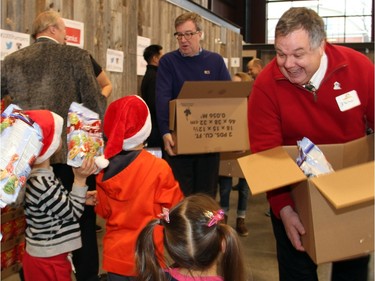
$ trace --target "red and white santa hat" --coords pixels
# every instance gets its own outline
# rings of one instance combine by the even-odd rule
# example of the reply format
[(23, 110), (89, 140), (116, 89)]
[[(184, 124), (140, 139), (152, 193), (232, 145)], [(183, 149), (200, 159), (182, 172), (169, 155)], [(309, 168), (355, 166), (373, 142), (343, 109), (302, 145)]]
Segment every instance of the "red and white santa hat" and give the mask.
[(35, 162), (35, 164), (39, 164), (43, 162), (52, 156), (56, 151), (59, 147), (61, 142), (61, 136), (64, 122), (63, 118), (55, 113), (48, 110), (31, 110), (27, 111), (24, 111), (30, 118), (40, 126), (43, 136), (43, 146), (38, 157)]
[[(103, 129), (104, 134), (107, 138), (107, 142), (104, 151), (104, 155), (105, 159), (109, 159), (121, 152), (123, 150), (130, 150), (143, 143), (147, 139), (151, 132), (151, 119), (149, 110), (146, 104), (142, 98), (136, 95), (132, 95), (123, 97), (111, 103), (108, 107), (104, 116)], [(105, 162), (104, 164), (103, 159), (96, 159), (96, 164), (101, 168), (107, 167)]]

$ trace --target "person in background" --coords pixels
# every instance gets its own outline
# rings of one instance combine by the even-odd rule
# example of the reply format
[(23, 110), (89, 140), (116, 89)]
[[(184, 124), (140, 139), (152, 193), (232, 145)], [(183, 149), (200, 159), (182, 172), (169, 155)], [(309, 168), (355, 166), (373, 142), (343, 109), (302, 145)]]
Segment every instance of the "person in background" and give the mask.
[(264, 68), (264, 64), (262, 60), (258, 58), (253, 58), (253, 59), (249, 61), (247, 65), (248, 73), (255, 81), (256, 78), (263, 69)]
[(238, 72), (236, 73), (235, 73), (232, 79), (232, 81), (238, 82), (245, 81), (249, 82), (253, 80), (253, 79), (248, 73), (242, 72)]
[[(248, 73), (252, 78), (254, 81), (263, 69), (264, 68), (264, 64), (262, 60), (258, 58), (254, 58), (248, 62), (247, 66), (248, 70)], [(270, 209), (267, 209), (264, 214), (269, 217), (271, 216), (271, 212)]]
[[(223, 223), (224, 212), (213, 198), (205, 194), (195, 194), (187, 197), (174, 208), (165, 212), (158, 218), (152, 219), (144, 228), (138, 237), (136, 250), (137, 280), (141, 281), (152, 280), (165, 281), (170, 280), (243, 281), (248, 280), (246, 273), (241, 244), (235, 231), (229, 226)], [(173, 263), (165, 268), (160, 256), (155, 250), (156, 246), (152, 238), (160, 224), (163, 228), (164, 238), (164, 245)]]
[[(98, 215), (104, 218), (106, 222), (106, 229), (103, 240), (103, 269), (108, 272), (108, 280), (124, 281), (133, 280), (136, 274), (134, 257), (136, 240), (141, 230), (149, 220), (162, 212), (163, 208), (170, 208), (182, 200), (183, 196), (178, 183), (175, 179), (171, 169), (165, 160), (156, 157), (144, 149), (144, 143), (151, 131), (151, 119), (147, 105), (138, 95), (122, 97), (109, 105), (104, 118), (103, 130), (107, 140), (104, 152), (105, 159), (109, 159), (109, 165), (97, 175), (97, 191), (98, 203), (95, 209)], [(155, 236), (159, 250), (162, 256), (162, 235), (160, 231)], [(106, 166), (99, 163), (99, 167)]]
[[(47, 109), (56, 113), (64, 118), (64, 126), (66, 129), (66, 118), (72, 101), (82, 103), (91, 110), (98, 113), (102, 119), (106, 105), (106, 99), (102, 94), (94, 73), (90, 54), (85, 50), (65, 44), (66, 38), (65, 24), (59, 13), (51, 10), (40, 13), (33, 22), (32, 34), (36, 41), (31, 45), (6, 56), (3, 62), (1, 72), (1, 89), (2, 95), (7, 92), (13, 99), (13, 103), (26, 110), (35, 109)], [(73, 261), (76, 271), (76, 279), (80, 281), (97, 280), (99, 271), (99, 260), (95, 224), (96, 226), (96, 218), (93, 206), (86, 206), (83, 214), (80, 219), (81, 233), (83, 243), (81, 248), (74, 251), (73, 256)], [(74, 179), (74, 174), (72, 168), (66, 164), (67, 152), (67, 144), (64, 140), (61, 152), (55, 154), (50, 162), (55, 174), (62, 182), (65, 188), (71, 190)], [(95, 190), (95, 176), (88, 176), (87, 183), (89, 190)], [(62, 138), (66, 141), (66, 130), (63, 130)]]
[[(102, 95), (107, 98), (111, 95), (112, 91), (112, 84), (105, 72), (102, 68), (100, 64), (90, 55), (90, 59), (91, 59), (94, 70), (95, 75), (99, 85), (102, 91)], [(102, 227), (99, 225), (97, 223), (95, 227), (96, 233), (99, 233), (103, 231)], [(103, 275), (99, 275), (100, 278)]]
[(95, 75), (97, 79), (98, 83), (102, 90), (102, 95), (107, 98), (111, 95), (112, 91), (112, 84), (105, 72), (95, 59), (91, 56), (90, 56), (93, 66)]
[(147, 104), (150, 111), (151, 116), (152, 128), (151, 133), (149, 137), (146, 141), (148, 147), (156, 147), (163, 148), (163, 140), (160, 134), (159, 127), (157, 123), (156, 118), (155, 100), (156, 96), (155, 92), (156, 88), (156, 81), (157, 71), (160, 59), (162, 55), (162, 46), (158, 45), (151, 45), (146, 47), (143, 54), (144, 59), (147, 63), (147, 69), (145, 74), (142, 80), (141, 87), (141, 96)]
[[(248, 120), (251, 151), (255, 153), (282, 145), (296, 145), (303, 137), (307, 137), (315, 144), (332, 144), (348, 142), (365, 136), (367, 127), (374, 129), (374, 65), (366, 56), (352, 49), (327, 43), (323, 19), (313, 10), (300, 7), (287, 10), (278, 21), (275, 31), (275, 44), (276, 56), (265, 68), (256, 79), (249, 99)], [(305, 229), (295, 209), (289, 186), (266, 193), (272, 210), (271, 217), (276, 242), (280, 281), (317, 281), (317, 266), (307, 254), (301, 242), (301, 236), (305, 234)], [(336, 281), (350, 280), (367, 281), (369, 256), (365, 256), (359, 258), (333, 262), (331, 280)], [(342, 98), (348, 100), (345, 104), (338, 102)]]
[(165, 154), (165, 158), (170, 165), (176, 178), (179, 182), (185, 196), (195, 193), (202, 192), (210, 195), (214, 197), (217, 187), (220, 157), (219, 153), (194, 154), (184, 155), (175, 155), (173, 148), (175, 144), (169, 129), (169, 102), (177, 97), (181, 88), (185, 81), (199, 81), (232, 80), (222, 57), (219, 54), (205, 50), (200, 45), (200, 41), (202, 37), (202, 17), (195, 13), (188, 12), (178, 16), (175, 20), (175, 31), (174, 35), (178, 42), (179, 48), (162, 56), (159, 63), (156, 86), (156, 114), (160, 132), (163, 138)]
[(31, 110), (24, 113), (40, 126), (43, 137), (43, 147), (33, 166), (27, 181), (27, 185), (24, 203), (24, 208), (27, 222), (25, 233), (26, 247), (22, 262), (25, 280), (30, 281), (34, 280), (41, 281), (62, 280), (71, 281), (72, 267), (68, 257), (69, 253), (81, 247), (80, 227), (78, 221), (84, 210), (85, 204), (96, 205), (96, 191), (87, 191), (86, 178), (97, 170), (93, 157), (84, 160), (82, 166), (78, 168), (73, 168), (74, 176), (74, 181), (72, 189), (69, 193), (54, 174), (50, 164), (50, 157), (61, 148), (61, 134), (63, 130), (63, 117), (47, 110)]
[[(248, 236), (248, 230), (245, 223), (245, 219), (249, 194), (249, 186), (244, 178), (239, 178), (235, 189), (239, 192), (238, 196), (237, 213), (236, 226), (236, 230), (239, 235), (244, 237)], [(229, 201), (230, 195), (232, 188), (232, 177), (223, 176), (219, 176), (219, 183), (220, 205), (225, 213), (225, 221), (227, 224), (227, 220), (229, 211)], [(238, 72), (234, 75), (232, 80), (238, 82), (242, 81), (246, 81), (250, 82), (253, 79), (246, 73), (242, 72)]]

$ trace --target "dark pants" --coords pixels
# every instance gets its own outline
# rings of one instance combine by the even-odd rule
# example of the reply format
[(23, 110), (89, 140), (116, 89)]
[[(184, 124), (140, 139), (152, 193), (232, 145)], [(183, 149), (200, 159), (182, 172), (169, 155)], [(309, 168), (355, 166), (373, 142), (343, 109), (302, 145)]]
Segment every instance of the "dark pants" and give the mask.
[[(82, 248), (73, 251), (73, 262), (76, 271), (75, 275), (77, 281), (98, 281), (99, 265), (99, 257), (96, 233), (96, 215), (93, 206), (86, 206), (83, 214), (79, 221), (80, 225), (82, 241)], [(66, 189), (71, 190), (74, 179), (74, 175), (71, 167), (65, 164), (52, 164), (55, 175), (59, 178)], [(87, 183), (89, 190), (95, 190), (96, 186), (95, 176), (94, 175), (87, 177)]]
[[(271, 210), (271, 217), (273, 229), (276, 240), (277, 255), (279, 270), (279, 281), (318, 281), (317, 271), (317, 266), (308, 255), (308, 253), (296, 251), (288, 238), (283, 224), (281, 220), (276, 218)], [(359, 258), (345, 261), (332, 263), (332, 274), (331, 281), (367, 281), (369, 256)]]
[(137, 279), (134, 277), (132, 277), (120, 275), (114, 273), (108, 272), (107, 281), (133, 281)]
[(217, 188), (220, 156), (219, 153), (198, 154), (170, 156), (165, 153), (165, 158), (171, 167), (176, 179), (179, 183), (182, 191), (185, 196), (198, 193), (205, 193), (213, 197), (215, 196), (215, 192)]

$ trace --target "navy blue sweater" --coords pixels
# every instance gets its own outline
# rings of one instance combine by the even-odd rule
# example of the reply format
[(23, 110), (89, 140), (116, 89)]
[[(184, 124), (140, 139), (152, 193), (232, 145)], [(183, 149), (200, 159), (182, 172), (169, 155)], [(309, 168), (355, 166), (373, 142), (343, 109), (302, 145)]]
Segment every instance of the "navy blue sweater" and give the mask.
[(199, 55), (191, 57), (186, 57), (180, 54), (179, 50), (176, 50), (163, 55), (160, 61), (157, 75), (156, 90), (156, 114), (159, 127), (162, 136), (167, 133), (169, 133), (169, 101), (177, 98), (182, 86), (185, 81), (202, 81), (225, 80), (232, 80), (222, 57), (219, 54), (205, 50), (202, 50)]

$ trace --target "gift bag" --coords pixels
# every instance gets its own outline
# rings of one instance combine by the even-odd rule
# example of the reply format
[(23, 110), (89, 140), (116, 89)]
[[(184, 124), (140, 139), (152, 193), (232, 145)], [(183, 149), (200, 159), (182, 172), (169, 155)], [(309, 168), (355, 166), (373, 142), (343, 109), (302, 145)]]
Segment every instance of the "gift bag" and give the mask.
[(32, 166), (39, 154), (43, 146), (42, 139), (42, 133), (39, 125), (32, 120), (26, 115), (22, 111), (17, 105), (10, 104), (1, 115), (0, 134), (0, 183), (0, 209), (9, 204), (15, 203), (19, 204), (23, 202), (25, 183), (31, 171)]
[(97, 157), (103, 155), (103, 146), (104, 146), (101, 127), (101, 121), (98, 114), (80, 104), (74, 102), (70, 105), (67, 122), (67, 135), (68, 149), (67, 164), (74, 167), (80, 167), (84, 158), (87, 157)]

